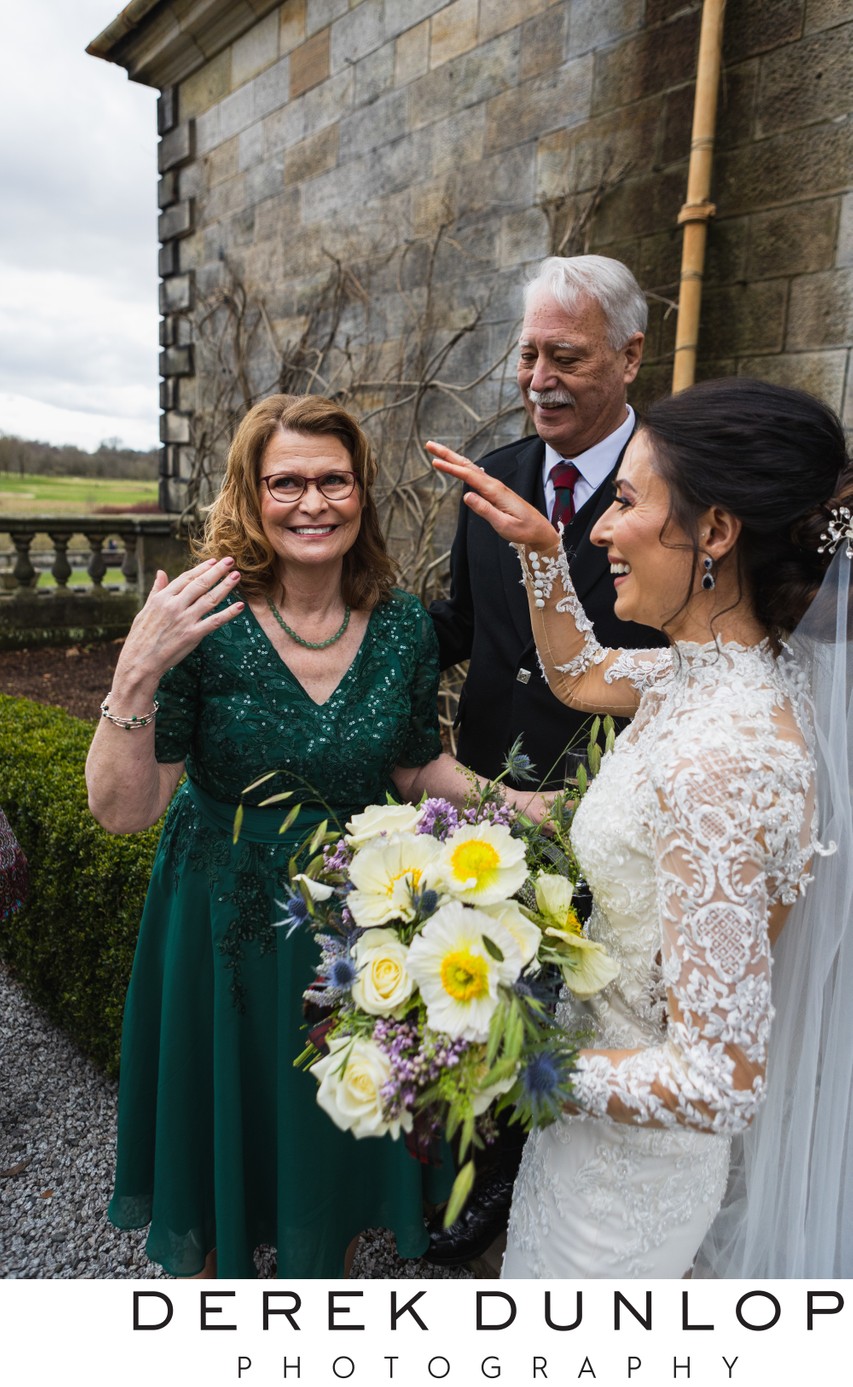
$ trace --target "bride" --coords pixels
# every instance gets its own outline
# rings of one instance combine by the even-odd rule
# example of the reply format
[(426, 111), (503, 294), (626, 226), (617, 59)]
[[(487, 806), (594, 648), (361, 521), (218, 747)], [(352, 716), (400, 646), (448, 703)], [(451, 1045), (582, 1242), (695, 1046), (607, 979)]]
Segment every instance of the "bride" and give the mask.
[[(609, 508), (591, 536), (608, 551), (618, 618), (656, 627), (671, 637), (670, 650), (603, 650), (574, 592), (566, 558), (548, 522), (512, 492), (448, 448), (429, 443), (436, 467), (465, 481), (465, 503), (518, 549), (541, 666), (555, 695), (578, 709), (632, 716), (575, 815), (572, 841), (595, 901), (589, 929), (620, 963), (620, 975), (588, 1008), (594, 1037), (578, 1058), (572, 1105), (563, 1120), (530, 1135), (514, 1192), (504, 1277), (850, 1276), (853, 1272), (853, 1134), (848, 1127), (853, 1047), (849, 858), (839, 833), (850, 835), (846, 642), (853, 478), (840, 425), (830, 410), (804, 393), (745, 379), (708, 382), (654, 405), (625, 453)], [(822, 758), (823, 711), (814, 727), (815, 688), (809, 685), (808, 651), (825, 671), (831, 657), (841, 671), (841, 732)], [(786, 641), (808, 612), (818, 639)], [(842, 623), (838, 634), (829, 610), (837, 583)], [(578, 1023), (564, 1001), (559, 1017), (570, 1029)], [(842, 820), (830, 824), (832, 789)]]

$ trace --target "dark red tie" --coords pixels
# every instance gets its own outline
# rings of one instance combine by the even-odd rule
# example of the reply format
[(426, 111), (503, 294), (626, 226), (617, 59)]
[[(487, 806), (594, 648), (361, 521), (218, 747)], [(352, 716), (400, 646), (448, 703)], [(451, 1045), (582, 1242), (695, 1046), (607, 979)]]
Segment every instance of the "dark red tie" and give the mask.
[(551, 469), (550, 478), (555, 488), (555, 500), (551, 516), (552, 525), (556, 528), (561, 521), (566, 528), (575, 515), (574, 496), (574, 488), (581, 474), (572, 462), (562, 460)]

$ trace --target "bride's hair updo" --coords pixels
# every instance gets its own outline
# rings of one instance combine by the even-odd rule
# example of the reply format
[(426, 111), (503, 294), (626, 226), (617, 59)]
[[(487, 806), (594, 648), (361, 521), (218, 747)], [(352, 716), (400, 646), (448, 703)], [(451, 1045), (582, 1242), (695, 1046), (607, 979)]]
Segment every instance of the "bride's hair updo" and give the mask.
[(830, 407), (804, 391), (741, 377), (704, 382), (656, 403), (646, 413), (641, 425), (651, 443), (654, 465), (671, 490), (670, 517), (691, 539), (697, 560), (701, 550), (697, 520), (709, 507), (718, 507), (739, 518), (742, 528), (737, 545), (719, 564), (736, 563), (740, 588), (750, 594), (757, 617), (767, 631), (791, 632), (815, 596), (832, 555), (818, 550), (833, 508), (853, 506), (853, 472), (840, 422)]

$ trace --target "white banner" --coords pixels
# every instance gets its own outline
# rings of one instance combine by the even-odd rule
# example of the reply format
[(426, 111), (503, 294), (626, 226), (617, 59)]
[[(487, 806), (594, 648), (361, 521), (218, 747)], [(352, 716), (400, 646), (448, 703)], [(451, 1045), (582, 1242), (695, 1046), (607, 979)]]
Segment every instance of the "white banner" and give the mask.
[(835, 1383), (849, 1353), (853, 1291), (851, 1282), (613, 1282), (377, 1281), (301, 1282), (73, 1281), (0, 1282), (0, 1364), (9, 1387), (46, 1387), (73, 1381), (92, 1387), (232, 1387), (298, 1383), (302, 1387), (334, 1387), (343, 1382), (373, 1387), (387, 1382), (422, 1387), (441, 1382), (463, 1387), (495, 1381), (515, 1387), (551, 1383), (596, 1383), (603, 1387), (661, 1387), (670, 1383), (708, 1387)]

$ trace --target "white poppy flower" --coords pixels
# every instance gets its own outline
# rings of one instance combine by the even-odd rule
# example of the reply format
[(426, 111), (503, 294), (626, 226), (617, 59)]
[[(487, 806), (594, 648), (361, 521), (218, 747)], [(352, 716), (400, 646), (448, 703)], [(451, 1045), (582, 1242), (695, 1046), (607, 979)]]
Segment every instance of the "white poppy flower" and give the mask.
[(539, 872), (534, 880), (534, 887), (537, 907), (541, 915), (552, 925), (559, 929), (568, 929), (580, 931), (580, 923), (572, 905), (574, 887), (572, 882), (563, 875), (553, 873)]
[(487, 1040), (492, 1016), (499, 1000), (499, 984), (511, 985), (519, 975), (522, 965), (521, 951), (513, 936), (501, 921), (453, 900), (439, 908), (410, 944), (408, 964), (427, 1009), (427, 1022), (430, 1028), (457, 1038), (479, 1041)]
[(505, 825), (482, 823), (474, 825), (464, 824), (455, 829), (443, 843), (437, 871), (441, 884), (456, 899), (475, 905), (496, 904), (505, 900), (521, 887), (527, 876), (524, 843), (513, 836)]
[(362, 928), (381, 926), (396, 920), (408, 922), (414, 919), (413, 893), (426, 889), (425, 874), (434, 865), (442, 846), (430, 836), (399, 833), (385, 838), (378, 838), (356, 852), (350, 868), (350, 880), (355, 888), (347, 897), (347, 904), (357, 924)]
[(542, 937), (542, 929), (524, 913), (517, 901), (509, 900), (498, 904), (480, 907), (485, 914), (500, 921), (512, 934), (520, 950), (523, 968), (535, 959)]
[(620, 968), (600, 943), (590, 940), (583, 935), (569, 931), (546, 928), (544, 934), (546, 941), (550, 937), (559, 941), (549, 958), (559, 966), (566, 987), (581, 999), (586, 999), (598, 993), (618, 976)]
[(474, 1116), (479, 1116), (485, 1113), (494, 1100), (510, 1089), (516, 1081), (516, 1075), (514, 1074), (484, 1088), (473, 1092), (471, 1096), (472, 1102), (472, 1111)]

